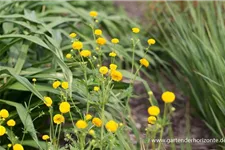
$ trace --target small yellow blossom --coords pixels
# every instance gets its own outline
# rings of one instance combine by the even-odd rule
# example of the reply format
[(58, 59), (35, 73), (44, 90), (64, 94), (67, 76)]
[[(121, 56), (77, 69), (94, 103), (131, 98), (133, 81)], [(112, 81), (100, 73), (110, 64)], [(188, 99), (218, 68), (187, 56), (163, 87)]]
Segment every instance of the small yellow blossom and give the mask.
[(72, 45), (72, 48), (76, 50), (79, 50), (83, 48), (83, 43), (79, 41), (74, 41)]
[(112, 70), (110, 71), (115, 70), (117, 69), (117, 65), (115, 64), (110, 64), (110, 68)]
[(50, 138), (48, 135), (44, 135), (43, 134), (42, 139), (46, 141), (47, 140)]
[(16, 122), (12, 119), (11, 119), (7, 121), (7, 125), (11, 127), (12, 127), (16, 125)]
[(151, 38), (149, 39), (148, 40), (148, 44), (151, 45), (155, 44), (157, 42), (153, 39)]
[(104, 38), (100, 37), (96, 40), (96, 42), (97, 44), (102, 45), (106, 44), (106, 40)]
[(153, 124), (155, 124), (156, 120), (157, 120), (155, 116), (152, 116), (148, 117), (148, 123)]
[(52, 104), (53, 103), (51, 98), (46, 96), (44, 98), (44, 102), (46, 106), (50, 107)]
[(136, 27), (134, 27), (133, 29), (132, 27), (132, 32), (137, 33), (141, 32), (140, 31), (140, 29)]
[(0, 136), (3, 136), (6, 132), (6, 131), (5, 127), (0, 125)]
[(122, 127), (123, 125), (123, 123), (119, 123), (119, 126)]
[(82, 50), (80, 53), (80, 55), (84, 57), (88, 57), (91, 56), (91, 51), (89, 50)]
[(112, 53), (109, 53), (110, 58), (111, 57), (115, 57), (117, 54), (114, 52), (110, 52)]
[(108, 131), (113, 133), (117, 131), (118, 127), (118, 123), (114, 122), (116, 121), (110, 120), (111, 121), (107, 122), (105, 126), (107, 130)]
[(94, 91), (96, 91), (96, 92), (100, 90), (101, 89), (97, 86), (94, 86)]
[(94, 32), (95, 35), (102, 35), (102, 30), (98, 29), (97, 28)]
[(90, 129), (88, 133), (93, 136), (95, 135), (95, 132), (92, 128), (91, 131)]
[(12, 147), (12, 144), (10, 144), (6, 145), (10, 148)]
[(13, 150), (24, 150), (23, 146), (20, 144), (16, 144), (13, 146)]
[(92, 119), (92, 122), (95, 126), (100, 127), (102, 126), (102, 120), (100, 118), (96, 118), (96, 117)]
[(76, 123), (76, 127), (80, 129), (84, 129), (89, 125), (83, 120), (78, 120)]
[(68, 53), (67, 55), (66, 53), (66, 58), (69, 59), (73, 58), (72, 57), (72, 54)]
[(150, 106), (148, 109), (148, 111), (149, 115), (154, 116), (158, 116), (160, 112), (160, 111), (159, 107), (155, 106)]
[(99, 49), (99, 47), (94, 48), (98, 51)]
[(122, 80), (123, 76), (121, 72), (114, 70), (111, 72), (111, 76), (112, 80), (117, 81), (117, 82)]
[(104, 75), (108, 73), (108, 67), (104, 66), (103, 66), (101, 68), (100, 66), (99, 72)]
[(64, 122), (65, 120), (64, 116), (60, 114), (56, 114), (53, 118), (54, 123), (56, 124), (60, 124)]
[(61, 82), (59, 81), (55, 81), (55, 83), (54, 81), (52, 85), (54, 89), (58, 88), (61, 84)]
[(114, 44), (115, 44), (119, 43), (119, 39), (115, 38), (114, 38), (110, 41)]
[(85, 120), (87, 120), (87, 121), (92, 119), (92, 115), (90, 114), (86, 114), (85, 116)]
[(70, 110), (70, 104), (67, 102), (62, 102), (59, 107), (60, 112), (63, 113), (68, 113)]
[(143, 59), (140, 59), (140, 64), (145, 66), (146, 67), (150, 66), (149, 65), (149, 63), (145, 58), (141, 58)]
[(37, 81), (36, 78), (33, 78), (32, 81), (35, 82)]
[(0, 117), (4, 118), (4, 119), (8, 118), (9, 114), (9, 113), (6, 109), (2, 109), (1, 111), (0, 109)]
[(61, 87), (66, 90), (66, 88), (67, 90), (69, 86), (68, 82), (62, 82)]
[(97, 17), (98, 13), (96, 11), (92, 11), (88, 14), (92, 17)]
[(70, 38), (75, 38), (76, 37), (76, 33), (72, 33), (68, 36), (70, 36)]
[(163, 93), (162, 96), (162, 100), (166, 103), (172, 103), (175, 99), (175, 94), (172, 92), (167, 91)]

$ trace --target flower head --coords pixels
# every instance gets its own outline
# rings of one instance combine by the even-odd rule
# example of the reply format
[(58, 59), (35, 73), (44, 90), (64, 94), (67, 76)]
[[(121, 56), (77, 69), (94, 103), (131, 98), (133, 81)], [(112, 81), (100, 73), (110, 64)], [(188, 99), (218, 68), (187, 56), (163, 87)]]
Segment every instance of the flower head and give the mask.
[(172, 103), (175, 99), (175, 94), (172, 92), (167, 91), (163, 93), (162, 96), (162, 100), (166, 103)]
[(11, 127), (12, 127), (16, 125), (16, 122), (12, 119), (11, 119), (7, 121), (7, 125)]
[(149, 65), (149, 63), (145, 58), (141, 58), (143, 59), (140, 59), (140, 64), (145, 66), (146, 67), (150, 66)]
[(86, 114), (85, 116), (85, 120), (87, 120), (87, 121), (92, 119), (92, 115), (90, 114)]
[(116, 70), (117, 69), (117, 65), (115, 64), (110, 64), (110, 70), (113, 71), (111, 70)]
[(56, 124), (60, 124), (64, 122), (65, 120), (64, 116), (60, 114), (56, 114), (53, 118), (54, 123)]
[(108, 131), (113, 133), (117, 131), (118, 127), (118, 123), (114, 122), (116, 121), (110, 120), (111, 121), (107, 122), (105, 126)]
[(66, 53), (66, 58), (69, 59), (73, 58), (72, 57), (72, 54), (68, 53), (67, 55)]
[(100, 89), (98, 86), (94, 86), (94, 91), (98, 92)]
[(115, 38), (114, 38), (110, 41), (114, 44), (115, 44), (119, 43), (119, 39)]
[(62, 113), (66, 113), (70, 111), (70, 104), (67, 102), (62, 102), (59, 107), (60, 112)]
[(132, 27), (132, 32), (137, 33), (141, 32), (140, 31), (140, 29), (136, 27), (134, 27), (133, 29)]
[(147, 41), (149, 45), (152, 45), (156, 43), (156, 41), (154, 39), (150, 38), (151, 39), (147, 39), (149, 40)]
[(156, 120), (157, 120), (155, 116), (152, 116), (148, 117), (148, 123), (153, 124), (155, 124)]
[(95, 135), (95, 132), (92, 128), (91, 131), (90, 129), (88, 133), (93, 136)]
[(0, 136), (3, 136), (6, 132), (6, 131), (5, 127), (0, 125)]
[(112, 70), (111, 75), (112, 80), (117, 81), (117, 82), (122, 80), (123, 76), (121, 72), (114, 70)]
[(53, 103), (51, 98), (46, 96), (44, 98), (44, 102), (46, 106), (50, 107), (52, 104)]
[(89, 50), (82, 50), (80, 53), (81, 56), (83, 57), (87, 57), (91, 56), (91, 51)]
[(83, 43), (79, 41), (74, 41), (72, 45), (72, 48), (76, 50), (79, 50), (83, 48)]
[(68, 36), (70, 36), (70, 38), (75, 38), (76, 37), (76, 33), (72, 33)]
[(92, 119), (92, 122), (95, 126), (100, 127), (102, 126), (102, 120), (100, 118), (96, 118), (96, 117)]
[(76, 123), (76, 127), (80, 129), (85, 129), (87, 127), (87, 123), (83, 120), (78, 120)]
[(62, 82), (61, 87), (66, 90), (66, 88), (67, 90), (69, 85), (68, 82)]
[(52, 85), (54, 89), (58, 88), (61, 84), (61, 82), (59, 81), (55, 81), (55, 83), (54, 81)]
[(105, 45), (106, 44), (106, 40), (104, 38), (100, 37), (96, 40), (96, 43), (100, 45)]
[(13, 150), (24, 150), (23, 146), (20, 144), (16, 144), (13, 146)]
[(5, 118), (5, 119), (8, 118), (9, 114), (9, 113), (6, 109), (2, 109), (1, 111), (0, 109), (0, 117)]
[(160, 111), (159, 107), (155, 106), (150, 106), (148, 109), (148, 111), (149, 115), (154, 116), (158, 116), (160, 112)]
[(115, 57), (117, 54), (114, 52), (110, 52), (112, 53), (109, 53), (110, 58), (111, 57)]
[(96, 16), (97, 18), (98, 13), (95, 11), (91, 11), (89, 14), (90, 16), (95, 18)]
[(108, 67), (104, 66), (103, 66), (101, 68), (100, 66), (99, 72), (104, 75), (108, 73)]
[(35, 82), (37, 81), (36, 78), (33, 78), (32, 81)]
[(102, 35), (102, 30), (98, 29), (97, 28), (94, 32), (95, 35)]
[(50, 138), (48, 135), (44, 135), (43, 134), (42, 139), (46, 141), (47, 140)]

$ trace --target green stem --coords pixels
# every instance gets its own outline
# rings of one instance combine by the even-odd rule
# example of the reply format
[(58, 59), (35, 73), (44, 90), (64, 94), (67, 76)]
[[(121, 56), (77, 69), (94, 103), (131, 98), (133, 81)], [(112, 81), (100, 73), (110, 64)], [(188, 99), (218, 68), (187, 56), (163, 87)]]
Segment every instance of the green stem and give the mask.
[[(163, 118), (163, 122), (160, 132), (160, 141), (163, 137), (164, 125), (165, 124), (166, 116), (167, 109), (167, 105), (168, 104), (164, 103), (164, 111)], [(158, 150), (159, 149), (160, 150), (161, 148), (162, 142), (159, 142)]]

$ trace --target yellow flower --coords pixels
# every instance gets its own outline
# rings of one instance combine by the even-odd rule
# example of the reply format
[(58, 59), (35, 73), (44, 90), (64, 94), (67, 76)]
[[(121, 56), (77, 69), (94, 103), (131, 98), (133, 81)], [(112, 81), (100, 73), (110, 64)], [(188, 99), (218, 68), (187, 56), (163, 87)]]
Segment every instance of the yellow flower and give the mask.
[(82, 50), (80, 53), (80, 55), (84, 57), (88, 57), (91, 56), (91, 51), (89, 50)]
[(115, 38), (114, 38), (110, 41), (114, 44), (115, 44), (119, 43), (119, 39)]
[(96, 118), (96, 117), (92, 119), (92, 122), (95, 126), (100, 127), (102, 126), (102, 122), (100, 118)]
[(74, 41), (72, 45), (72, 48), (76, 50), (79, 50), (83, 48), (83, 46), (82, 42), (78, 41)]
[(121, 72), (114, 70), (111, 72), (111, 76), (112, 80), (117, 81), (117, 82), (122, 80), (123, 76)]
[(23, 146), (20, 144), (16, 144), (13, 146), (13, 150), (24, 150)]
[(93, 136), (95, 135), (95, 132), (92, 128), (91, 131), (90, 129), (88, 133)]
[(11, 119), (7, 121), (7, 125), (11, 127), (12, 127), (16, 125), (16, 122), (12, 119)]
[(49, 97), (45, 96), (44, 98), (44, 102), (46, 106), (50, 107), (52, 104), (52, 99)]
[(122, 127), (123, 125), (123, 123), (119, 123), (119, 126)]
[(111, 121), (107, 122), (105, 126), (108, 131), (113, 133), (117, 131), (118, 127), (118, 123), (114, 122), (116, 121), (110, 120)]
[(66, 113), (70, 111), (70, 104), (67, 102), (62, 102), (59, 107), (60, 112), (62, 113)]
[(43, 135), (42, 138), (44, 140), (48, 140), (50, 137), (47, 135)]
[(99, 49), (99, 47), (94, 48), (98, 51)]
[(172, 103), (175, 99), (175, 94), (172, 92), (167, 91), (163, 93), (162, 96), (162, 100), (166, 103)]
[(9, 113), (6, 109), (2, 109), (0, 112), (0, 117), (5, 118), (5, 119), (8, 118), (9, 114)]
[(59, 81), (55, 81), (55, 83), (54, 81), (52, 85), (54, 89), (58, 88), (61, 84), (61, 82)]
[(102, 45), (106, 44), (106, 40), (104, 38), (100, 37), (96, 40), (96, 42), (97, 44)]
[(146, 67), (150, 66), (149, 65), (149, 63), (145, 58), (141, 58), (143, 59), (140, 59), (140, 64), (145, 66)]
[(10, 148), (11, 146), (12, 148), (12, 144), (11, 144), (6, 145)]
[(68, 53), (67, 55), (66, 53), (66, 58), (69, 59), (73, 58), (72, 57), (72, 54)]
[(35, 82), (37, 81), (36, 78), (33, 78), (32, 81)]
[(151, 45), (155, 44), (157, 42), (153, 39), (151, 38), (149, 39), (148, 40), (148, 44)]
[(72, 33), (68, 36), (70, 36), (70, 38), (75, 38), (76, 37), (76, 33)]
[(103, 66), (101, 68), (100, 66), (99, 72), (104, 75), (108, 73), (108, 67), (104, 66)]
[(159, 107), (155, 106), (152, 106), (148, 108), (148, 111), (149, 115), (156, 116), (158, 116), (160, 112), (160, 111)]
[(98, 13), (96, 11), (92, 11), (88, 14), (92, 17), (97, 17)]
[(3, 136), (6, 132), (6, 131), (5, 127), (0, 125), (0, 136)]
[(140, 29), (136, 27), (134, 27), (133, 29), (132, 27), (132, 32), (137, 33), (141, 32), (140, 31)]
[(157, 120), (155, 116), (152, 116), (148, 117), (148, 123), (153, 124), (155, 124), (156, 120)]
[(65, 120), (64, 116), (60, 114), (56, 114), (53, 118), (54, 123), (56, 124), (60, 124), (64, 122)]
[(96, 92), (100, 90), (101, 89), (97, 86), (94, 86), (94, 91), (96, 91)]
[(85, 120), (87, 120), (87, 121), (91, 119), (92, 119), (92, 115), (90, 114), (86, 114), (85, 116)]
[(68, 89), (69, 84), (67, 83), (69, 82), (62, 82), (61, 87), (64, 89)]
[(110, 52), (112, 53), (109, 53), (110, 58), (111, 57), (115, 57), (117, 54), (114, 52)]
[(110, 64), (110, 69), (112, 70), (116, 70), (117, 69), (117, 65), (115, 64)]
[(86, 122), (83, 120), (78, 120), (76, 123), (76, 127), (80, 129), (84, 129), (88, 126)]
[(102, 35), (102, 30), (98, 29), (97, 28), (94, 32), (95, 35)]

